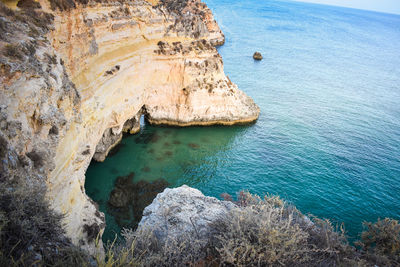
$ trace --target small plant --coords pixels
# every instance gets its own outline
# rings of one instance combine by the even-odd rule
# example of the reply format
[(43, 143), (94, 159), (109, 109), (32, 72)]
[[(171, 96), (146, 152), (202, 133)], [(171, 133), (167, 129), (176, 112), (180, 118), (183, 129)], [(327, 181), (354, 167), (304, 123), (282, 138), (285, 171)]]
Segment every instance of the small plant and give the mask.
[(18, 59), (20, 60), (23, 59), (23, 53), (21, 47), (17, 44), (6, 44), (5, 47), (5, 55), (11, 58)]
[(375, 223), (365, 222), (364, 225), (367, 231), (362, 232), (360, 241), (355, 243), (363, 249), (368, 260), (375, 262), (377, 265), (388, 266), (400, 266), (400, 225), (398, 221), (393, 219), (386, 218), (382, 220), (379, 220)]

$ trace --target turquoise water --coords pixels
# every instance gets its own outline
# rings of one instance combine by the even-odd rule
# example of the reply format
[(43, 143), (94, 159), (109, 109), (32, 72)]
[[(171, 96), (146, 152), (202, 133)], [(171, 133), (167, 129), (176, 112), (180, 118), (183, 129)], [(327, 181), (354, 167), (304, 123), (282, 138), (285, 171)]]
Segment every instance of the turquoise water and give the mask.
[[(99, 204), (102, 211), (106, 212), (107, 226), (104, 239), (111, 238), (119, 229), (114, 217), (107, 212), (107, 202), (117, 176), (135, 173), (133, 181), (165, 179), (173, 187), (185, 184), (200, 189), (204, 194), (217, 197), (224, 192), (232, 194), (243, 189), (259, 194), (269, 193), (278, 194), (298, 207), (302, 212), (344, 223), (349, 236), (354, 237), (362, 230), (361, 222), (386, 217), (400, 218), (400, 16), (351, 9), (281, 1), (207, 0), (226, 36), (226, 44), (218, 49), (224, 60), (225, 73), (260, 106), (261, 114), (256, 124), (249, 126), (219, 127), (164, 128), (145, 125), (139, 135), (124, 138), (119, 151), (104, 162), (91, 164), (87, 172), (86, 191)], [(252, 59), (253, 51), (261, 51), (264, 61), (256, 62)]]

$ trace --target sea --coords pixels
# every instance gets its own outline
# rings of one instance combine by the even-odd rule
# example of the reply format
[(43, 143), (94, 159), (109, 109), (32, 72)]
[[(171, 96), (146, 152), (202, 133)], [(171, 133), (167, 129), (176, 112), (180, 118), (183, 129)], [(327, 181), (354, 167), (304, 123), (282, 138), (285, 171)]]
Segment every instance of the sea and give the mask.
[[(205, 0), (226, 37), (226, 43), (218, 49), (223, 59), (225, 73), (242, 90), (254, 99), (261, 111), (258, 121), (251, 125), (224, 127), (220, 126), (179, 128), (150, 126), (143, 121), (140, 134), (124, 137), (117, 149), (102, 163), (92, 162), (86, 173), (85, 189), (88, 196), (98, 203), (101, 211), (105, 212), (107, 225), (103, 240), (112, 240), (123, 227), (135, 227), (128, 222), (135, 216), (131, 209), (144, 209), (135, 205), (123, 210), (126, 215), (116, 215), (115, 210), (110, 210), (109, 198), (119, 177), (128, 176), (137, 185), (145, 184), (150, 199), (141, 206), (149, 204), (156, 193), (166, 187), (177, 187), (185, 184), (198, 189), (206, 195), (220, 198), (223, 192), (235, 197), (242, 189), (258, 195), (278, 195), (307, 215), (327, 219), (337, 226), (343, 226), (350, 240), (357, 239), (363, 228), (363, 222), (388, 217), (400, 220), (400, 15), (297, 2), (269, 0)], [(256, 61), (251, 57), (256, 50), (264, 56), (263, 61)]]

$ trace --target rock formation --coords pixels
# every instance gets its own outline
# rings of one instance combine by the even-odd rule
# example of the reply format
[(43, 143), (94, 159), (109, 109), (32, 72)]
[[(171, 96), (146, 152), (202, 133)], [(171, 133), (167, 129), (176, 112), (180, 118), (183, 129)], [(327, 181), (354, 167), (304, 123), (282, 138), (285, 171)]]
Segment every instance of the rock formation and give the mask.
[(213, 197), (206, 197), (198, 190), (184, 185), (180, 187), (172, 189), (168, 188), (161, 193), (153, 200), (152, 204), (146, 207), (143, 212), (143, 216), (139, 224), (139, 230), (149, 230), (156, 235), (157, 239), (161, 242), (167, 238), (178, 239), (183, 234), (191, 233), (196, 234), (197, 238), (207, 240), (209, 234), (213, 232), (210, 225), (219, 218), (225, 215), (236, 206), (233, 202), (227, 201), (221, 201)]
[(138, 131), (140, 117), (143, 113), (150, 123), (184, 126), (197, 125), (248, 123), (256, 120), (260, 110), (249, 97), (237, 88), (224, 73), (222, 60), (215, 47), (224, 43), (224, 37), (207, 6), (198, 0), (186, 0), (182, 1), (162, 0), (91, 1), (83, 0), (41, 0), (34, 4), (25, 0), (15, 12), (0, 4), (0, 112), (0, 179), (15, 179), (22, 177), (47, 186), (47, 195), (55, 210), (64, 213), (67, 234), (73, 241), (90, 251), (94, 251), (93, 237), (102, 232), (105, 226), (104, 216), (86, 195), (84, 190), (85, 172), (92, 158), (102, 161), (120, 139), (123, 131), (134, 133)]
[(253, 55), (253, 59), (256, 60), (262, 60), (263, 58), (260, 52), (255, 52)]
[(150, 182), (142, 180), (133, 183), (134, 172), (129, 174), (130, 175), (117, 177), (114, 187), (110, 194), (108, 204), (108, 212), (114, 216), (116, 222), (121, 229), (126, 228), (135, 229), (142, 217), (143, 210), (151, 203), (158, 193), (163, 191), (168, 186), (168, 182), (160, 178), (160, 179)]

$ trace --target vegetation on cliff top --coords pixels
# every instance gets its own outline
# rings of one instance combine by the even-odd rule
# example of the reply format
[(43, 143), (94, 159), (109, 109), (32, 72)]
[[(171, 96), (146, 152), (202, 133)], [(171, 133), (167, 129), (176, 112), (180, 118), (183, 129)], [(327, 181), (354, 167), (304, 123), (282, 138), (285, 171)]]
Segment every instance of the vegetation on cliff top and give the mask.
[(0, 180), (0, 266), (30, 266), (35, 264), (49, 266), (72, 266), (78, 263), (77, 267), (82, 262), (88, 262), (89, 257), (72, 244), (66, 236), (61, 223), (62, 215), (58, 214), (51, 210), (49, 204), (45, 199), (45, 188), (32, 181), (28, 181), (24, 179), (20, 179), (12, 181)]
[(230, 213), (213, 223), (213, 230), (207, 242), (200, 242), (194, 234), (183, 234), (179, 239), (167, 238), (166, 242), (160, 243), (153, 232), (125, 230), (122, 233), (124, 241), (119, 243), (115, 242), (106, 246), (106, 257), (93, 258), (75, 246), (65, 237), (61, 222), (62, 216), (52, 211), (45, 199), (43, 187), (21, 181), (7, 182), (3, 180), (0, 184), (1, 195), (0, 200), (0, 266), (30, 266), (35, 264), (39, 266), (279, 266), (398, 266), (400, 262), (400, 226), (398, 221), (389, 219), (380, 220), (376, 223), (365, 223), (365, 230), (355, 246), (350, 245), (343, 230), (335, 228), (329, 221), (316, 218), (309, 219), (294, 207), (289, 205), (278, 197), (270, 196), (262, 198), (241, 191), (236, 202), (237, 209), (233, 209)]
[[(400, 226), (397, 220), (386, 219), (373, 223), (365, 223), (365, 229), (355, 246), (350, 245), (343, 230), (334, 226), (328, 221), (314, 218), (310, 220), (295, 208), (276, 197), (266, 197), (262, 199), (247, 193), (241, 193), (236, 203), (238, 208), (231, 211), (228, 215), (213, 223), (213, 230), (207, 243), (199, 243), (195, 235), (185, 234), (178, 240), (171, 239), (160, 245), (154, 233), (123, 230), (124, 242), (108, 244), (105, 258), (93, 258), (72, 244), (65, 234), (62, 224), (63, 216), (52, 211), (44, 196), (45, 188), (31, 179), (7, 179), (0, 175), (0, 266), (172, 266), (219, 266), (273, 266), (277, 265), (292, 266), (334, 266), (338, 265), (351, 266), (400, 266)], [(17, 69), (24, 71), (27, 66), (32, 69), (39, 65), (34, 57), (38, 37), (43, 35), (50, 29), (53, 19), (53, 15), (35, 9), (40, 7), (32, 1), (26, 0), (20, 3), (21, 11), (15, 12), (0, 4), (0, 13), (4, 19), (0, 21), (0, 39), (4, 45), (1, 51), (3, 56), (1, 62), (5, 70)], [(52, 8), (63, 10), (75, 7), (75, 3), (88, 4), (87, 0), (50, 0)], [(169, 10), (181, 12), (188, 1), (163, 1)], [(0, 137), (0, 160), (6, 155), (7, 140)], [(36, 40), (27, 39), (22, 42), (14, 32), (26, 32)], [(32, 155), (36, 163), (42, 160), (36, 155)], [(49, 56), (49, 61), (55, 64), (56, 58)], [(39, 41), (47, 42), (45, 38)], [(38, 71), (44, 72), (37, 67)]]

